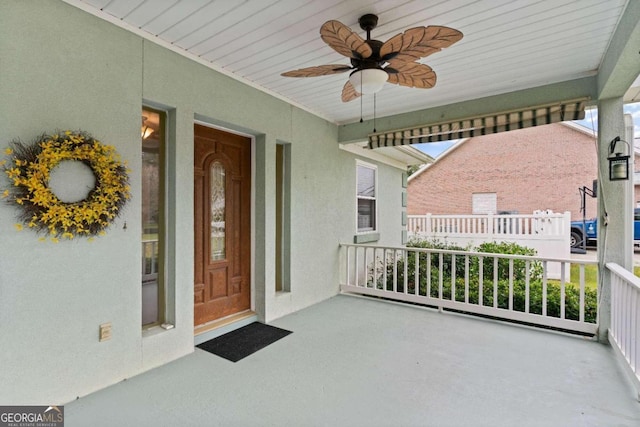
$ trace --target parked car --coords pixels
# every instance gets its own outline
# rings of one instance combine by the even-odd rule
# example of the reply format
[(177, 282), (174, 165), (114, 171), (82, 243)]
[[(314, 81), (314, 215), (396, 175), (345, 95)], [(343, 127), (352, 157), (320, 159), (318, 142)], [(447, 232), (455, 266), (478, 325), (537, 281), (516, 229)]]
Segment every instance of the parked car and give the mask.
[[(597, 240), (597, 218), (585, 220), (584, 225), (582, 220), (572, 221), (571, 224), (571, 247), (576, 248), (582, 247), (583, 238), (586, 238), (586, 244), (595, 244)], [(640, 244), (640, 208), (634, 208), (634, 240), (635, 244)]]

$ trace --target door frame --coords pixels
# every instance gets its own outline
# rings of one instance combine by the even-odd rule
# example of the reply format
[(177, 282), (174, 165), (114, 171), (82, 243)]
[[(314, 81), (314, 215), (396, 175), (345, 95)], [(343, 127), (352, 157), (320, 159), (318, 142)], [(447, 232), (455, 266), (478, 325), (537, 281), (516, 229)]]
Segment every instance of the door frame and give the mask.
[[(256, 189), (255, 185), (256, 163), (256, 140), (255, 135), (249, 134), (226, 127), (220, 126), (204, 120), (194, 119), (194, 123), (206, 127), (241, 136), (250, 139), (250, 143), (251, 163), (250, 168), (251, 178), (251, 185), (250, 204), (251, 208), (250, 225), (251, 240), (250, 247), (251, 251), (250, 262), (250, 310), (255, 312), (255, 297), (256, 293), (255, 284), (255, 243), (256, 221), (255, 217), (256, 209)], [(191, 143), (193, 147), (195, 137), (194, 133)], [(192, 266), (195, 262), (195, 257), (192, 262)], [(195, 217), (195, 211), (191, 214)], [(192, 186), (191, 192), (195, 191)]]

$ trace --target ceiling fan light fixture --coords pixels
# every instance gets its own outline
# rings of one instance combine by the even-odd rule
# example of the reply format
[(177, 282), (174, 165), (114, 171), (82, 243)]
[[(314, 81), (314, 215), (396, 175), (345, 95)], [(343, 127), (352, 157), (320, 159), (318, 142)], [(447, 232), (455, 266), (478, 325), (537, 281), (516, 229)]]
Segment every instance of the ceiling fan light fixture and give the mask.
[(371, 94), (379, 92), (387, 81), (389, 77), (388, 73), (382, 69), (374, 68), (369, 68), (367, 69), (358, 70), (349, 75), (349, 80), (356, 91), (362, 94)]

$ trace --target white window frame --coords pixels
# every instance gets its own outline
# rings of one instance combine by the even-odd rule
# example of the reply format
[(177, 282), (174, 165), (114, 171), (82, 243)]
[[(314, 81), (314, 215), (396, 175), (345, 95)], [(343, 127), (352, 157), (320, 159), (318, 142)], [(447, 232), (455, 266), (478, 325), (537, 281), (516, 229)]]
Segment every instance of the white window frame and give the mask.
[[(355, 210), (355, 226), (357, 234), (363, 234), (374, 233), (378, 231), (378, 206), (379, 202), (378, 191), (379, 188), (378, 183), (378, 169), (377, 165), (369, 163), (356, 159), (355, 196), (356, 203)], [(374, 228), (361, 229), (359, 228), (358, 213), (358, 202), (360, 199), (367, 200), (374, 200)], [(374, 197), (370, 197), (360, 196), (358, 193), (358, 172), (360, 167), (365, 167), (374, 171)]]
[(493, 214), (497, 213), (497, 192), (478, 192), (476, 193), (472, 193), (472, 212), (474, 215), (478, 214), (482, 215)]

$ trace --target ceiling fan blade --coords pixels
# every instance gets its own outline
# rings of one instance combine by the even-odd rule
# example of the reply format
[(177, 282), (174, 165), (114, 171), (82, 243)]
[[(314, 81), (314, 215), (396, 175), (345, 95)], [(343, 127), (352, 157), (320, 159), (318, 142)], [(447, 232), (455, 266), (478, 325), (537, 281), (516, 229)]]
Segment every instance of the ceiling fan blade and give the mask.
[(350, 81), (347, 81), (344, 86), (342, 92), (341, 98), (343, 102), (348, 102), (353, 100), (361, 96), (360, 93), (357, 92), (353, 86)]
[(352, 68), (348, 66), (341, 64), (328, 64), (326, 65), (316, 66), (299, 69), (286, 72), (281, 74), (282, 76), (289, 77), (311, 77), (328, 75), (342, 73), (351, 70)]
[(430, 55), (452, 45), (464, 37), (460, 31), (448, 27), (440, 26), (429, 26), (427, 27), (418, 27), (409, 29), (402, 33), (396, 35), (383, 44), (380, 50), (380, 58), (389, 57), (394, 54), (389, 60), (390, 63), (407, 62), (412, 62)]
[(398, 72), (389, 74), (388, 82), (402, 86), (417, 88), (432, 88), (436, 83), (436, 74), (428, 65), (410, 62), (397, 67)]
[(348, 27), (336, 20), (331, 20), (324, 23), (320, 29), (320, 33), (322, 40), (339, 53), (350, 58), (358, 55), (362, 58), (367, 58), (371, 56), (373, 52), (368, 43)]

